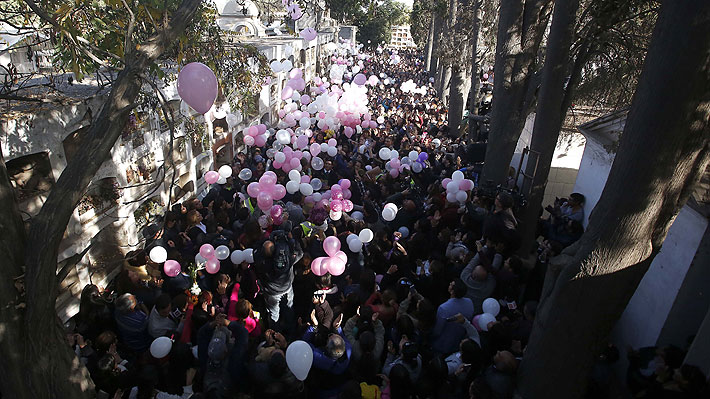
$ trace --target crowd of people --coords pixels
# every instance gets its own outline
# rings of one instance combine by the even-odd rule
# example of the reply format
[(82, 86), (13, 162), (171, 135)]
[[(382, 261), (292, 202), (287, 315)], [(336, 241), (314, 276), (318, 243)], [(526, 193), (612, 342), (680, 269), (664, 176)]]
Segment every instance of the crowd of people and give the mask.
[[(542, 241), (532, 266), (515, 254), (520, 245), (515, 214), (518, 197), (510, 189), (473, 189), (466, 202), (448, 202), (441, 181), (457, 170), (475, 181), (480, 165), (468, 163), (467, 142), (448, 131), (446, 109), (437, 98), (419, 52), (399, 51), (400, 63), (393, 65), (388, 51), (374, 53), (363, 65), (368, 75), (385, 74), (393, 84), (372, 86), (369, 90), (370, 110), (386, 119), (379, 126), (349, 137), (313, 129), (312, 144), (336, 138), (338, 154), (325, 158), (323, 170), (313, 170), (307, 161), (302, 162), (303, 173), (321, 179), (325, 188), (349, 178), (354, 211), (332, 221), (326, 208), (296, 192), (281, 199), (284, 212), (277, 222), (246, 194), (246, 186), (272, 169), (272, 160), (261, 147), (253, 146), (235, 156), (232, 176), (223, 184), (215, 184), (204, 197), (173, 205), (159, 222), (144, 228), (145, 248), (127, 254), (123, 269), (112, 286), (102, 290), (90, 284), (82, 292), (80, 313), (69, 323), (67, 338), (89, 370), (98, 391), (108, 398), (234, 398), (513, 398), (516, 373), (531, 332), (548, 260), (569, 243), (565, 224), (581, 220), (583, 196), (576, 194), (550, 211), (552, 220), (541, 224)], [(253, 250), (252, 258), (234, 265), (229, 258), (221, 261), (218, 273), (189, 269), (203, 243), (235, 250)], [(348, 258), (343, 274), (316, 276), (311, 270), (311, 261), (325, 255), (323, 244), (326, 237), (338, 237)], [(377, 154), (383, 146), (403, 154), (413, 150), (429, 154), (421, 173), (406, 169), (394, 178)], [(296, 378), (287, 361), (286, 350), (293, 341), (306, 341), (313, 351), (312, 365), (305, 379)], [(184, 266), (178, 276), (170, 277), (147, 255), (156, 244), (167, 248), (168, 258)], [(375, 238), (355, 253), (346, 246), (346, 238), (367, 228), (373, 231)], [(161, 336), (173, 340), (167, 356), (155, 358), (150, 345)], [(400, 84), (408, 79), (427, 89), (426, 94), (401, 92)], [(387, 222), (380, 214), (387, 203), (397, 204), (396, 218)], [(492, 320), (480, 318), (485, 308), (498, 309)], [(246, 167), (253, 175), (246, 181), (236, 177)], [(288, 175), (276, 169), (279, 183), (287, 183)], [(603, 380), (589, 385), (604, 392)]]

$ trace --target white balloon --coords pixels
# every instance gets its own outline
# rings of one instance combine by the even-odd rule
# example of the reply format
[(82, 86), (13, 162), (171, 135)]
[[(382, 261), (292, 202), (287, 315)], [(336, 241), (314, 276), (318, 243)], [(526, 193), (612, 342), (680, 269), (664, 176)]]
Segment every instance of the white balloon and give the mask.
[(496, 317), (489, 313), (484, 313), (479, 316), (478, 321), (479, 328), (480, 328), (484, 331), (488, 331), (488, 323), (496, 321)]
[(305, 129), (309, 128), (311, 125), (311, 121), (309, 117), (302, 117), (299, 121), (300, 128), (301, 127)]
[(330, 211), (330, 213), (329, 215), (331, 219), (335, 221), (339, 220), (342, 216), (342, 211)]
[(337, 154), (337, 148), (332, 146), (329, 146), (328, 150), (327, 148), (327, 154), (332, 157), (335, 157)]
[(329, 147), (331, 147), (326, 143), (321, 143), (321, 152), (327, 152)]
[(423, 170), (423, 166), (418, 162), (413, 162), (412, 165), (412, 169), (415, 173), (419, 173)]
[(282, 152), (278, 152), (274, 155), (274, 159), (275, 161), (283, 164), (284, 163), (286, 159), (286, 155)]
[(321, 193), (315, 192), (312, 195), (313, 198), (315, 202), (317, 202), (321, 200), (323, 196), (322, 195)]
[(284, 145), (290, 144), (291, 140), (291, 136), (288, 131), (282, 129), (278, 131), (277, 130), (276, 137), (277, 141), (281, 144)]
[(358, 235), (354, 234), (349, 234), (346, 239), (346, 243), (350, 244), (349, 243), (354, 239), (358, 239), (359, 241)]
[(155, 246), (157, 247), (152, 248), (149, 253), (149, 256), (152, 262), (157, 263), (164, 263), (167, 259), (167, 255), (168, 257), (167, 251), (164, 247), (160, 246)]
[(319, 157), (315, 156), (317, 157), (313, 157), (311, 161), (311, 165), (313, 168), (313, 169), (318, 171), (319, 170), (323, 169), (324, 164), (323, 160)]
[(230, 257), (230, 248), (225, 245), (221, 245), (215, 248), (215, 255), (218, 260), (225, 260)]
[(357, 220), (364, 220), (364, 216), (362, 212), (358, 211), (355, 211), (351, 213), (351, 218)]
[(227, 178), (231, 177), (232, 173), (233, 173), (232, 168), (231, 166), (227, 165), (222, 165), (218, 170), (219, 175), (222, 177)]
[(253, 263), (254, 261), (253, 251), (255, 251), (251, 248), (249, 248), (244, 251), (244, 252), (245, 261), (248, 263)]
[(441, 140), (437, 138), (436, 138), (432, 140), (433, 145), (434, 143), (435, 148), (438, 148), (441, 144)]
[(303, 381), (306, 379), (313, 363), (313, 354), (312, 349), (309, 344), (301, 340), (296, 340), (287, 347), (286, 354), (286, 361), (290, 371), (291, 371), (298, 380)]
[(151, 343), (150, 348), (150, 352), (153, 357), (157, 359), (163, 358), (169, 354), (171, 350), (172, 346), (172, 340), (168, 337), (158, 337)]
[(459, 182), (453, 180), (448, 183), (446, 188), (447, 192), (447, 193), (451, 193), (456, 194), (459, 190)]
[(382, 215), (383, 219), (388, 222), (394, 220), (396, 216), (396, 212), (390, 208), (385, 208), (384, 210), (383, 208)]
[(390, 159), (397, 159), (399, 158), (399, 154), (398, 151), (394, 150), (391, 150), (390, 153)]
[(447, 201), (451, 203), (453, 203), (457, 202), (456, 198), (456, 194), (454, 193), (447, 193), (446, 198)]
[(207, 260), (207, 259), (203, 257), (200, 253), (197, 253), (195, 256), (195, 262), (198, 267), (200, 267), (204, 266)]
[(321, 189), (323, 185), (322, 181), (318, 178), (315, 178), (311, 179), (310, 183), (314, 190), (315, 191), (317, 191)]
[(226, 182), (226, 178), (222, 176), (220, 176), (217, 181), (216, 183), (219, 184), (225, 184)]
[(308, 183), (300, 183), (300, 187), (299, 188), (302, 195), (307, 196), (313, 194), (313, 187)]
[(290, 60), (286, 60), (281, 63), (282, 69), (282, 70), (287, 72), (291, 70), (293, 68), (293, 64)]
[(456, 170), (458, 171), (453, 172), (452, 176), (452, 180), (458, 182), (462, 181), (464, 178), (464, 174), (460, 170)]
[(500, 305), (498, 301), (494, 298), (488, 298), (484, 300), (482, 307), (484, 313), (486, 313), (490, 314), (495, 317), (499, 314), (500, 310)]
[(240, 250), (236, 250), (234, 251), (233, 251), (230, 257), (231, 262), (235, 265), (238, 265), (244, 262), (245, 254), (244, 256), (244, 251)]
[(353, 252), (356, 253), (360, 252), (362, 249), (363, 243), (355, 235), (355, 239), (351, 240), (348, 244), (349, 249)]
[(383, 124), (385, 122), (385, 118), (382, 116), (378, 116), (376, 120), (377, 123), (379, 124)]
[(299, 183), (300, 183), (301, 179), (301, 176), (299, 172), (295, 170), (291, 170), (288, 174), (290, 181), (295, 181)]
[(459, 191), (455, 194), (456, 196), (456, 200), (461, 203), (465, 203), (468, 198), (467, 193), (464, 191)]
[(389, 149), (385, 147), (384, 147), (379, 150), (379, 155), (381, 159), (386, 161), (390, 159), (391, 153)]
[(408, 157), (413, 160), (414, 160), (418, 158), (418, 154), (416, 150), (415, 152), (414, 150), (409, 152)]
[(299, 191), (300, 187), (300, 183), (296, 181), (291, 180), (286, 183), (286, 189), (289, 194), (293, 194)]

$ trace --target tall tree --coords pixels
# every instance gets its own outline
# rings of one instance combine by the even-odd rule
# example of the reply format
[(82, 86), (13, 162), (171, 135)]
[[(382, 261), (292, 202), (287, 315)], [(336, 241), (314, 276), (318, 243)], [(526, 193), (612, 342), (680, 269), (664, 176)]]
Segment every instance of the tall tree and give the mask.
[[(633, 0), (615, 1), (604, 0), (600, 1), (585, 2), (583, 11), (579, 12), (581, 2), (557, 1), (548, 42), (536, 110), (536, 115), (530, 147), (540, 157), (529, 157), (525, 170), (529, 174), (534, 174), (531, 184), (526, 183), (522, 189), (525, 194), (529, 184), (528, 205), (521, 215), (522, 244), (520, 254), (528, 254), (535, 243), (534, 237), (552, 160), (563, 123), (573, 102), (590, 103), (587, 98), (592, 97), (595, 102), (600, 98), (611, 97), (607, 104), (616, 104), (620, 95), (608, 93), (607, 84), (590, 93), (577, 93), (578, 86), (584, 83), (583, 72), (599, 59), (612, 58), (617, 60), (616, 65), (626, 71), (627, 57), (614, 57), (618, 48), (635, 49), (637, 55), (630, 61), (635, 64), (637, 59), (643, 59), (650, 34), (636, 33), (638, 23), (645, 24), (654, 22), (657, 12), (654, 5), (645, 1)], [(641, 69), (626, 74), (625, 84), (634, 84)], [(625, 85), (616, 88), (623, 93)]]
[(580, 240), (568, 248), (550, 264), (532, 333), (519, 373), (519, 388), (524, 398), (554, 397), (577, 398), (583, 396), (588, 374), (598, 350), (602, 347), (652, 261), (658, 253), (672, 223), (710, 161), (710, 2), (663, 2), (658, 20), (612, 168), (601, 197), (595, 208), (588, 228)]
[(483, 182), (490, 181), (501, 184), (507, 175), (508, 167), (527, 117), (534, 105), (535, 92), (540, 76), (537, 72), (539, 68), (538, 52), (548, 23), (551, 7), (551, 0), (501, 0), (499, 15), (494, 72), (493, 106), (491, 112), (491, 124), (485, 162), (482, 175)]
[[(170, 12), (171, 3), (165, 3), (166, 8), (158, 14), (164, 16), (161, 22), (144, 31), (135, 24), (135, 16), (130, 9), (131, 17), (122, 46), (122, 68), (113, 83), (107, 100), (83, 139), (82, 148), (68, 163), (38, 214), (32, 218), (28, 234), (23, 230), (17, 207), (7, 204), (13, 196), (4, 163), (0, 154), (0, 222), (7, 233), (0, 240), (0, 253), (6, 280), (18, 282), (24, 281), (24, 310), (21, 304), (22, 298), (16, 288), (4, 281), (0, 294), (0, 323), (3, 327), (0, 336), (0, 356), (3, 360), (0, 380), (4, 396), (15, 398), (93, 398), (92, 384), (87, 371), (65, 341), (64, 332), (55, 312), (58, 284), (56, 275), (58, 248), (72, 213), (99, 167), (109, 157), (111, 149), (121, 133), (143, 84), (146, 71), (184, 32), (198, 10), (201, 0), (185, 0)], [(103, 40), (99, 37), (81, 38), (76, 28), (64, 26), (53, 16), (71, 11), (73, 5), (59, 4), (59, 10), (50, 14), (31, 0), (26, 0), (27, 5), (57, 32), (62, 32), (64, 39), (76, 45), (71, 49), (75, 62), (81, 57), (94, 57), (99, 60), (95, 53), (101, 48), (90, 46), (92, 40)]]

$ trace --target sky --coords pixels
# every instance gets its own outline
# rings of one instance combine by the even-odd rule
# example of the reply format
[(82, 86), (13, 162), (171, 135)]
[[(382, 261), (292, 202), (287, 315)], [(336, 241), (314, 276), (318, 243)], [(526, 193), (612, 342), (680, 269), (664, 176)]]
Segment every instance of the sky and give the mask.
[(396, 1), (404, 4), (410, 7), (411, 8), (413, 4), (413, 0), (394, 0)]

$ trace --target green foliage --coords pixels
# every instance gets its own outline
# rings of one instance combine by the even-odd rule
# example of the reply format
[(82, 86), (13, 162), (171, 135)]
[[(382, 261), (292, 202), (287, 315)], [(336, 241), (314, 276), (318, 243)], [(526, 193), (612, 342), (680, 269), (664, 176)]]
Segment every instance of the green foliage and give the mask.
[(375, 1), (370, 2), (366, 10), (361, 10), (350, 23), (358, 26), (358, 34), (357, 40), (361, 43), (370, 48), (376, 47), (380, 44), (385, 44), (389, 42), (391, 37), (391, 27), (394, 25), (401, 25), (409, 22), (409, 10), (401, 3), (390, 0), (385, 0), (381, 2)]
[(410, 31), (414, 41), (419, 48), (426, 46), (431, 23), (431, 19), (433, 16), (432, 8), (434, 3), (428, 1), (416, 0), (413, 4), (412, 10), (410, 14)]

